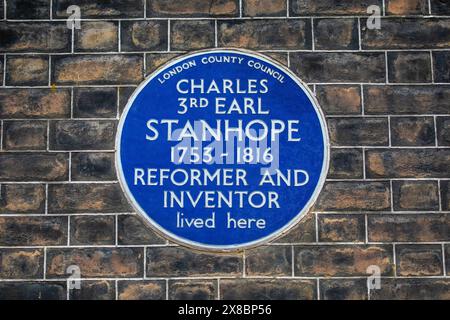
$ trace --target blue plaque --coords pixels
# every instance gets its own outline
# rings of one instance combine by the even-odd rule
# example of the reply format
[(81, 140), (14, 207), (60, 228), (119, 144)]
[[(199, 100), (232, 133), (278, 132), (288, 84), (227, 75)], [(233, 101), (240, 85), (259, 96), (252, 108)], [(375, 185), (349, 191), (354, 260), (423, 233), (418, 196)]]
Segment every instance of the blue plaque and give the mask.
[(116, 141), (116, 164), (119, 180), (126, 195), (133, 206), (158, 233), (182, 245), (204, 250), (227, 251), (252, 247), (274, 239), (289, 230), (310, 210), (322, 187), (328, 170), (329, 156), (328, 134), (325, 119), (316, 100), (307, 87), (287, 68), (267, 57), (250, 51), (227, 49), (214, 49), (191, 53), (174, 59), (152, 74), (139, 86), (130, 99), (120, 119)]

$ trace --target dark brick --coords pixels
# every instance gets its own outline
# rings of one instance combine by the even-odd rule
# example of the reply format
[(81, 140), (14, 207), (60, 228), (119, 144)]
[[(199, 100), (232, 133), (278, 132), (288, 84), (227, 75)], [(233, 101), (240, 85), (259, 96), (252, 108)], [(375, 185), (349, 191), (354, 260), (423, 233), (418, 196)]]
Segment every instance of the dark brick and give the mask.
[(246, 266), (245, 270), (247, 276), (288, 276), (292, 275), (292, 250), (291, 246), (267, 246), (247, 251), (246, 250), (245, 257)]
[(449, 279), (420, 279), (416, 278), (408, 279), (394, 279), (382, 279), (381, 288), (380, 290), (372, 290), (370, 296), (370, 300), (421, 300), (425, 299), (442, 300), (450, 300), (450, 283)]
[(87, 181), (97, 181), (101, 180), (106, 181), (111, 181), (116, 180), (116, 177), (114, 163), (114, 153), (72, 153), (72, 180)]
[(121, 27), (121, 50), (126, 51), (167, 50), (168, 46), (168, 21), (123, 21)]
[(450, 211), (450, 181), (441, 181), (441, 193), (442, 209), (446, 211)]
[(242, 5), (243, 15), (246, 16), (256, 17), (267, 16), (273, 17), (276, 16), (286, 16), (287, 12), (287, 0), (243, 0)]
[[(4, 67), (4, 63), (7, 63), (4, 61), (4, 57), (0, 57), (0, 77), (1, 75), (0, 84), (3, 85), (4, 85), (3, 80)], [(1, 11), (0, 13), (1, 15)]]
[(80, 268), (81, 278), (100, 277), (117, 277), (115, 278), (139, 277), (143, 276), (143, 248), (99, 248), (51, 248), (47, 249), (47, 271), (46, 273), (48, 278), (67, 278), (67, 268), (71, 265), (76, 265)]
[(7, 150), (45, 150), (47, 145), (47, 121), (4, 121), (4, 136), (3, 147)]
[(367, 289), (367, 279), (320, 279), (320, 300), (368, 300)]
[(216, 282), (205, 280), (178, 280), (174, 281), (169, 281), (169, 300), (214, 300), (217, 294), (217, 289)]
[(66, 300), (66, 282), (47, 282), (43, 281), (35, 282), (0, 282), (0, 300)]
[(44, 185), (38, 184), (1, 184), (0, 201), (0, 214), (17, 213), (43, 213), (45, 204), (45, 189)]
[(449, 83), (450, 81), (450, 52), (446, 51), (442, 51), (444, 52), (433, 52), (433, 56), (435, 80), (437, 82), (444, 82)]
[(428, 0), (386, 0), (386, 14), (389, 15), (428, 15)]
[(319, 241), (326, 242), (364, 242), (365, 238), (365, 219), (364, 215), (335, 215), (323, 214), (318, 216), (318, 225)]
[(312, 280), (300, 280), (296, 279), (292, 280), (280, 279), (236, 279), (232, 280), (220, 280), (220, 297), (224, 300), (314, 300), (317, 298), (316, 291), (316, 281)]
[(198, 253), (178, 247), (149, 247), (147, 250), (147, 276), (156, 277), (160, 277), (175, 276), (180, 277), (200, 275), (205, 276), (221, 275), (236, 276), (242, 274), (242, 256), (214, 255), (210, 254)]
[(432, 79), (431, 74), (431, 57), (429, 53), (417, 52), (388, 52), (388, 64), (389, 82), (394, 83), (418, 83), (431, 82)]
[(265, 55), (272, 59), (277, 61), (279, 63), (283, 64), (284, 66), (288, 66), (288, 53), (278, 52), (264, 52)]
[(422, 210), (439, 210), (439, 198), (438, 193), (439, 193), (437, 181), (393, 181), (393, 192), (394, 210), (404, 211), (413, 210), (419, 211)]
[(0, 279), (18, 279), (39, 278), (43, 278), (44, 251), (41, 249), (0, 249)]
[(446, 269), (446, 273), (447, 275), (450, 271), (450, 246), (448, 245), (446, 245), (445, 248), (445, 261)]
[(385, 56), (381, 53), (323, 53), (298, 52), (290, 54), (291, 60), (291, 68), (304, 80), (308, 82), (380, 82), (384, 83), (386, 74), (385, 69)]
[(341, 146), (385, 146), (389, 144), (388, 118), (379, 118), (357, 117), (351, 118), (345, 117), (347, 118), (330, 118), (327, 120), (331, 144)]
[(70, 218), (70, 241), (71, 245), (111, 245), (115, 244), (115, 216), (76, 216)]
[(371, 5), (377, 5), (382, 7), (382, 0), (348, 0), (344, 1), (336, 0), (323, 0), (319, 1), (315, 0), (290, 0), (290, 12), (292, 16), (303, 16), (310, 15), (314, 16), (319, 15), (367, 15), (367, 8)]
[(315, 49), (322, 50), (355, 50), (359, 48), (358, 23), (358, 19), (314, 19), (314, 29)]
[(386, 18), (381, 21), (382, 28), (378, 29), (368, 29), (366, 19), (361, 20), (361, 36), (363, 49), (421, 49), (444, 48), (450, 46), (450, 19), (443, 19), (431, 18), (427, 19), (413, 18)]
[(68, 155), (63, 153), (34, 153), (23, 152), (19, 153), (4, 153), (0, 154), (0, 180), (7, 181), (60, 181), (68, 179)]
[(81, 15), (83, 19), (88, 18), (144, 18), (144, 0), (109, 0), (98, 2), (93, 2), (89, 0), (53, 0), (53, 17), (60, 18), (64, 18), (70, 15), (67, 11), (67, 8), (72, 5), (76, 5), (80, 7)]
[(315, 222), (315, 215), (310, 213), (303, 217), (299, 223), (291, 229), (290, 229), (283, 235), (279, 238), (273, 241), (275, 243), (308, 243), (316, 241)]
[(63, 55), (54, 57), (52, 60), (53, 77), (51, 82), (65, 85), (92, 84), (125, 84), (138, 83), (143, 80), (143, 59), (142, 55), (117, 55), (85, 55), (67, 56)]
[(135, 87), (120, 87), (119, 90), (119, 115), (121, 114), (125, 107), (129, 99), (133, 93), (136, 89)]
[(74, 88), (74, 105), (73, 116), (79, 118), (115, 118), (117, 114), (117, 88), (107, 88)]
[(218, 42), (219, 46), (230, 47), (236, 47), (252, 49), (268, 49), (272, 50), (277, 49), (311, 49), (311, 25), (309, 21), (304, 19), (272, 19), (268, 20), (239, 20), (220, 21), (218, 27)]
[(171, 41), (171, 50), (190, 50), (214, 47), (215, 43), (215, 23), (211, 20), (205, 21), (189, 20), (182, 20), (176, 21), (176, 20), (171, 22), (171, 33), (170, 37)]
[(117, 184), (90, 184), (79, 183), (75, 184), (57, 184), (49, 185), (49, 203), (48, 208), (51, 213), (63, 212), (76, 213), (94, 213), (129, 212), (130, 208), (119, 185)]
[(316, 95), (320, 103), (320, 104), (326, 115), (348, 115), (361, 114), (361, 91), (360, 86), (342, 85), (331, 85), (321, 86), (321, 85), (316, 87)]
[(115, 137), (117, 121), (101, 120), (79, 120), (75, 121), (71, 120), (64, 120), (60, 121), (55, 121), (50, 123), (50, 138), (49, 142), (51, 150), (110, 150), (114, 149)]
[(48, 56), (36, 56), (32, 55), (30, 56), (8, 56), (6, 64), (6, 85), (16, 86), (25, 85), (47, 85), (49, 80), (49, 75), (48, 71), (49, 67)]
[(365, 110), (366, 114), (431, 114), (435, 113), (442, 114), (448, 114), (450, 109), (450, 86), (364, 86), (364, 92)]
[(0, 43), (0, 52), (41, 52), (69, 52), (71, 41), (70, 42), (71, 32), (67, 27), (65, 22), (32, 22), (0, 22), (0, 37), (2, 40)]
[(450, 146), (450, 117), (437, 117), (436, 119), (437, 131), (437, 135), (438, 145), (441, 146)]
[(385, 177), (396, 178), (447, 178), (450, 174), (450, 166), (448, 166), (450, 159), (450, 150), (444, 149), (378, 149), (374, 150), (366, 150), (366, 169), (368, 178), (381, 178)]
[(147, 0), (147, 17), (210, 17), (239, 16), (239, 0), (193, 0), (177, 1), (155, 0)]
[(163, 244), (167, 242), (157, 235), (151, 228), (146, 225), (141, 217), (137, 215), (118, 215), (118, 243), (121, 245)]
[(26, 246), (59, 245), (65, 245), (67, 242), (67, 217), (0, 217), (0, 245), (5, 246)]
[(328, 178), (337, 179), (358, 179), (363, 178), (363, 167), (362, 150), (358, 149), (344, 149), (340, 148), (338, 149), (331, 149), (330, 162), (330, 166), (328, 174)]
[(434, 146), (435, 142), (434, 121), (432, 117), (392, 117), (390, 122), (391, 128), (391, 137), (393, 146)]
[(7, 19), (50, 19), (50, 0), (35, 0), (31, 1), (27, 0), (8, 0), (7, 7)]
[(368, 215), (368, 233), (369, 241), (378, 242), (423, 242), (446, 241), (450, 241), (450, 215), (426, 214), (421, 215), (413, 214), (392, 214), (388, 215)]
[(70, 116), (70, 103), (71, 99), (70, 94), (70, 90), (64, 89), (58, 89), (54, 90), (48, 89), (36, 89), (0, 89), (0, 116), (5, 119), (10, 118), (53, 118)]
[(118, 284), (118, 296), (119, 300), (165, 300), (166, 296), (166, 285), (165, 281), (119, 281)]
[(74, 289), (70, 290), (70, 300), (115, 300), (115, 286), (113, 281), (99, 280), (94, 281), (80, 281), (80, 289)]
[(83, 21), (80, 25), (81, 29), (75, 29), (74, 38), (74, 47), (76, 51), (118, 51), (118, 26), (117, 22), (99, 21), (87, 22)]
[(431, 6), (431, 11), (433, 15), (450, 15), (450, 6), (447, 0), (430, 0)]
[(178, 56), (178, 54), (172, 53), (149, 53), (147, 54), (146, 55), (146, 74), (149, 74), (155, 71), (161, 66), (165, 64), (165, 63)]
[(385, 210), (390, 209), (390, 190), (389, 183), (385, 182), (327, 182), (317, 203), (316, 208), (323, 211), (362, 211), (366, 210), (371, 211)]
[(360, 245), (356, 246), (342, 245), (340, 246), (294, 246), (294, 270), (296, 276), (354, 276), (358, 275), (363, 276), (367, 275), (367, 268), (372, 265), (376, 265), (380, 267), (382, 275), (393, 275), (393, 254), (391, 246), (380, 246)]
[(436, 276), (443, 275), (443, 268), (442, 245), (397, 245), (396, 248), (397, 275), (402, 276)]

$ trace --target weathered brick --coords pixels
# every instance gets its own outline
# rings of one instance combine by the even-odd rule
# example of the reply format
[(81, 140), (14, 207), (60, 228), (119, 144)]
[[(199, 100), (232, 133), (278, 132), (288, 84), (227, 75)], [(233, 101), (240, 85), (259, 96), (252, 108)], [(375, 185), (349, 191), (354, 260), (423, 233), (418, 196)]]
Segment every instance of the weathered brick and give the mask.
[(71, 245), (113, 245), (115, 242), (115, 216), (76, 216), (70, 218), (70, 241)]
[(331, 149), (330, 161), (330, 165), (328, 174), (328, 178), (337, 179), (358, 179), (363, 178), (363, 161), (362, 156), (363, 154), (361, 149), (345, 149), (341, 148), (335, 149)]
[(168, 21), (123, 21), (121, 27), (121, 51), (130, 51), (167, 50), (168, 46)]
[(19, 153), (6, 153), (0, 154), (0, 180), (7, 181), (60, 181), (68, 179), (68, 155), (63, 153), (34, 153), (23, 152)]
[(344, 85), (327, 85), (323, 86), (319, 85), (321, 86), (316, 86), (316, 95), (322, 108), (326, 115), (348, 115), (361, 114), (361, 91), (360, 86)]
[(118, 51), (118, 25), (116, 22), (104, 21), (99, 21), (87, 22), (83, 21), (80, 25), (81, 29), (75, 29), (74, 45), (75, 51)]
[(49, 64), (47, 56), (38, 56), (33, 55), (29, 56), (11, 56), (7, 57), (6, 68), (6, 80), (5, 78), (6, 85), (16, 86), (25, 85), (47, 85), (49, 77)]
[(0, 217), (0, 245), (5, 246), (35, 246), (48, 245), (63, 245), (67, 243), (67, 217), (20, 217), (15, 216), (11, 217)]
[(385, 177), (398, 178), (445, 178), (449, 176), (450, 172), (450, 166), (448, 166), (450, 159), (450, 150), (444, 149), (377, 149), (375, 150), (366, 150), (366, 170), (368, 178), (381, 178)]
[(120, 87), (119, 90), (119, 116), (121, 115), (125, 107), (132, 95), (136, 89), (136, 87)]
[(190, 20), (176, 20), (171, 22), (171, 29), (170, 33), (171, 45), (170, 43), (171, 50), (190, 50), (214, 47), (215, 43), (215, 23), (211, 20), (204, 21)]
[(67, 13), (67, 8), (72, 5), (76, 5), (80, 7), (81, 15), (83, 19), (88, 18), (144, 18), (144, 0), (119, 0), (109, 1), (93, 2), (89, 0), (53, 0), (53, 17), (60, 18), (68, 17), (71, 13)]
[(389, 15), (428, 15), (428, 0), (386, 0), (386, 14)]
[(365, 239), (365, 219), (364, 215), (337, 215), (323, 214), (318, 216), (318, 231), (319, 241), (326, 242), (363, 242)]
[(118, 296), (119, 300), (164, 300), (166, 297), (166, 281), (118, 281)]
[(118, 243), (122, 245), (163, 244), (167, 242), (157, 235), (149, 226), (145, 225), (143, 220), (140, 216), (134, 215), (118, 215)]
[(296, 276), (355, 276), (359, 275), (362, 276), (367, 275), (367, 268), (371, 265), (376, 265), (380, 267), (382, 275), (393, 275), (393, 254), (391, 246), (381, 246), (361, 245), (355, 246), (343, 245), (341, 246), (294, 246), (294, 271)]
[(322, 50), (355, 50), (359, 48), (358, 23), (358, 19), (314, 19), (314, 31), (315, 49)]
[(193, 0), (177, 1), (155, 0), (147, 0), (147, 17), (210, 17), (239, 16), (239, 0)]
[(58, 89), (54, 90), (48, 89), (36, 89), (0, 89), (0, 116), (5, 119), (12, 118), (50, 118), (65, 117), (70, 115), (70, 103), (71, 99), (70, 94), (70, 90), (66, 89)]
[(117, 114), (117, 100), (118, 90), (115, 88), (103, 87), (105, 88), (74, 88), (74, 106), (73, 115), (77, 118), (115, 118)]
[(367, 279), (320, 279), (320, 300), (368, 300), (367, 289)]
[(47, 121), (4, 121), (4, 128), (3, 147), (7, 150), (45, 150), (47, 145)]
[(273, 243), (308, 243), (316, 241), (315, 222), (315, 215), (310, 213), (303, 217), (299, 223), (298, 223), (279, 238), (273, 241)]
[(169, 292), (168, 290), (170, 300), (214, 300), (217, 294), (217, 287), (215, 281), (203, 280), (176, 280), (172, 281), (169, 281)]
[(393, 181), (393, 200), (394, 210), (404, 211), (413, 210), (419, 211), (422, 210), (439, 210), (439, 198), (438, 193), (439, 193), (437, 181)]
[(199, 275), (208, 276), (219, 275), (236, 276), (242, 273), (242, 256), (233, 255), (218, 255), (198, 253), (179, 247), (149, 247), (147, 250), (147, 276), (155, 277), (162, 276), (178, 276), (178, 277)]
[(387, 146), (389, 142), (388, 118), (379, 118), (357, 117), (351, 118), (345, 117), (347, 118), (330, 118), (327, 120), (331, 144), (339, 146)]
[(119, 185), (115, 183), (113, 184), (99, 184), (101, 183), (91, 184), (78, 183), (76, 184), (55, 184), (49, 185), (49, 200), (48, 210), (52, 213), (62, 212), (77, 213), (98, 213), (121, 212), (129, 212), (130, 208)]
[(442, 51), (444, 52), (433, 52), (433, 56), (435, 81), (438, 82), (446, 82), (446, 83), (450, 82), (450, 52), (446, 51)]
[(246, 275), (251, 276), (290, 276), (292, 273), (292, 250), (291, 246), (266, 246), (247, 251), (246, 250), (245, 259), (246, 265), (245, 269)]
[(435, 113), (442, 114), (448, 114), (450, 109), (450, 86), (364, 86), (364, 92), (365, 110), (366, 114), (431, 114)]
[[(4, 63), (7, 63), (4, 61), (4, 57), (0, 57), (0, 77), (1, 75), (0, 84), (3, 85), (4, 85), (3, 80), (4, 67)], [(0, 13), (1, 15), (1, 11)]]
[(67, 27), (65, 22), (32, 22), (0, 22), (0, 37), (2, 40), (0, 43), (0, 52), (47, 52), (69, 52), (71, 41), (70, 42), (71, 32)]
[(309, 21), (305, 19), (273, 19), (269, 20), (239, 20), (220, 21), (218, 27), (218, 42), (219, 46), (238, 47), (252, 49), (311, 49), (311, 25)]
[(35, 0), (31, 1), (25, 0), (8, 0), (7, 9), (7, 19), (50, 19), (50, 0)]
[(52, 61), (53, 76), (52, 81), (54, 83), (67, 85), (88, 84), (128, 84), (141, 82), (143, 78), (143, 57), (140, 55), (112, 55), (85, 55), (67, 56), (63, 55), (54, 57)]
[(450, 271), (450, 247), (449, 245), (445, 245), (445, 261), (446, 269), (446, 273), (447, 275)]
[(323, 53), (298, 52), (290, 54), (291, 60), (291, 68), (304, 80), (308, 82), (376, 82), (385, 82), (385, 57), (384, 53), (335, 53)]
[(85, 181), (111, 181), (116, 180), (116, 176), (114, 164), (114, 153), (104, 153), (91, 152), (87, 153), (72, 153), (72, 170), (71, 174), (72, 180)]
[(361, 36), (363, 49), (420, 49), (445, 48), (450, 45), (450, 19), (438, 18), (421, 19), (419, 18), (384, 18), (381, 22), (382, 27), (379, 29), (371, 29), (367, 28), (367, 23), (366, 19), (361, 19)]
[(70, 300), (115, 300), (115, 285), (113, 281), (99, 280), (94, 281), (80, 281), (80, 290), (76, 289), (70, 290)]
[(325, 185), (317, 203), (316, 208), (323, 211), (331, 210), (332, 211), (361, 211), (365, 210), (372, 211), (385, 210), (390, 209), (390, 188), (388, 182), (328, 182)]
[(287, 0), (243, 0), (242, 5), (243, 15), (246, 16), (256, 17), (265, 16), (269, 16), (273, 17), (276, 16), (286, 16), (287, 12)]
[(5, 249), (0, 249), (0, 279), (16, 279), (39, 278), (43, 278), (44, 251), (41, 249)]
[(382, 0), (348, 0), (344, 1), (336, 0), (323, 0), (319, 1), (315, 0), (290, 0), (290, 12), (291, 16), (322, 15), (367, 15), (367, 8), (371, 5), (377, 5), (382, 7)]
[(434, 146), (435, 142), (434, 121), (432, 117), (392, 117), (390, 123), (391, 131), (392, 146)]
[(382, 279), (382, 284), (380, 290), (372, 290), (370, 296), (370, 300), (421, 300), (425, 299), (442, 300), (446, 300), (450, 299), (450, 279), (421, 279), (417, 278), (403, 279), (399, 278), (395, 279), (390, 279)]
[(147, 54), (146, 55), (146, 74), (149, 74), (155, 71), (161, 66), (165, 64), (165, 63), (178, 56), (178, 54), (170, 53), (149, 53)]
[(397, 245), (396, 248), (397, 275), (402, 276), (436, 276), (443, 275), (443, 268), (442, 245)]
[(450, 15), (450, 6), (447, 0), (430, 0), (431, 8), (431, 13), (434, 15)]
[(416, 241), (421, 242), (450, 241), (450, 215), (440, 214), (425, 214), (421, 215), (411, 214), (388, 214), (384, 215), (368, 215), (368, 233), (369, 241), (380, 242), (411, 242)]
[(117, 121), (105, 120), (63, 120), (61, 121), (55, 121), (50, 123), (50, 132), (49, 147), (53, 150), (114, 150), (115, 136), (117, 125)]
[(43, 281), (33, 282), (29, 281), (25, 282), (19, 282), (16, 281), (12, 282), (0, 282), (0, 300), (66, 300), (66, 282), (49, 282)]
[(441, 193), (442, 209), (446, 211), (450, 211), (450, 181), (442, 181), (440, 182), (441, 186)]
[(438, 145), (441, 146), (450, 146), (450, 117), (437, 117), (436, 119), (437, 131), (437, 135)]
[(45, 189), (44, 185), (38, 184), (1, 184), (0, 201), (0, 214), (17, 213), (43, 213), (45, 204)]
[(46, 273), (48, 278), (63, 278), (67, 277), (67, 268), (71, 265), (76, 265), (80, 268), (81, 278), (98, 277), (117, 277), (115, 278), (139, 277), (143, 276), (143, 248), (104, 248), (98, 247), (96, 248), (51, 248), (47, 249), (47, 268)]
[(429, 53), (419, 52), (388, 52), (388, 66), (389, 82), (394, 83), (418, 83), (431, 82), (432, 79), (431, 74), (431, 58)]
[(288, 53), (278, 52), (264, 52), (265, 55), (274, 60), (275, 60), (279, 63), (283, 64), (284, 66), (288, 66)]

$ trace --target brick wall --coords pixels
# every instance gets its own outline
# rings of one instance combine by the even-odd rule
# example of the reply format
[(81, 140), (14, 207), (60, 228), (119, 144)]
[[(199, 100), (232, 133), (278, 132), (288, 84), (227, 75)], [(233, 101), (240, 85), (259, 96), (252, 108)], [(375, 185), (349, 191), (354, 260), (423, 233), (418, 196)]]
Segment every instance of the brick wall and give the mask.
[[(365, 299), (450, 298), (450, 53), (450, 2), (446, 0), (240, 0), (112, 0), (2, 0), (0, 4), (0, 104), (1, 132), (0, 172), (0, 298), (57, 299), (163, 299), (196, 298)], [(164, 62), (189, 50), (220, 46), (254, 49), (273, 57), (289, 67), (311, 86), (327, 116), (332, 147), (328, 180), (314, 209), (288, 234), (274, 243), (236, 255), (213, 255), (191, 252), (159, 238), (132, 211), (117, 182), (114, 166), (114, 141), (118, 118), (129, 96), (144, 77)], [(74, 264), (80, 266), (83, 279), (81, 290), (68, 290), (66, 268)], [(380, 290), (368, 291), (366, 270), (369, 265), (379, 265), (383, 277)], [(66, 28), (66, 8), (72, 4), (80, 6), (82, 15), (81, 30)], [(367, 29), (367, 6), (380, 5), (383, 17), (380, 30)]]

